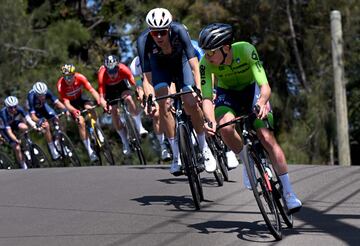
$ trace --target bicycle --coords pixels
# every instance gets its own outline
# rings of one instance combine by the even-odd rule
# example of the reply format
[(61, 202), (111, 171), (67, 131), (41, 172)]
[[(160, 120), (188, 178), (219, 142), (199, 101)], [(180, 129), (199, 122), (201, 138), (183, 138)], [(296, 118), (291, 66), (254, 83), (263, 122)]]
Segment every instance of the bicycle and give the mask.
[(207, 136), (206, 140), (209, 147), (216, 160), (217, 164), (217, 167), (214, 173), (216, 179), (219, 186), (222, 186), (224, 181), (229, 181), (228, 169), (227, 168), (226, 148), (223, 142), (218, 134), (216, 134), (212, 136)]
[(280, 222), (280, 215), (281, 215), (286, 225), (291, 229), (293, 225), (293, 219), (291, 214), (289, 214), (286, 205), (285, 199), (282, 192), (282, 184), (276, 173), (273, 169), (267, 152), (258, 138), (255, 130), (252, 126), (252, 123), (256, 116), (255, 112), (238, 117), (217, 127), (217, 131), (226, 126), (233, 124), (239, 125), (244, 142), (244, 150), (246, 154), (244, 162), (254, 196), (266, 224), (271, 234), (278, 240), (282, 240), (282, 226)]
[(29, 135), (30, 130), (26, 130), (20, 135), (21, 143), (21, 150), (25, 159), (26, 165), (27, 163), (28, 168), (38, 168), (43, 167), (50, 166), (50, 162), (44, 151), (40, 148), (40, 146), (33, 142), (30, 136)]
[(127, 136), (131, 150), (136, 152), (139, 160), (140, 164), (145, 165), (147, 164), (141, 145), (140, 135), (136, 127), (135, 122), (130, 112), (127, 108), (125, 101), (121, 98), (118, 98), (107, 102), (109, 106), (112, 102), (118, 102), (120, 110), (121, 110), (124, 120), (123, 125), (124, 123), (127, 132)]
[[(54, 138), (55, 147), (57, 151), (60, 155), (60, 159), (63, 161), (63, 165), (65, 166), (69, 163), (73, 166), (81, 166), (81, 163), (74, 146), (72, 142), (65, 132), (62, 131), (58, 122), (53, 121), (54, 128), (53, 133), (53, 140)], [(56, 118), (59, 118), (65, 114), (65, 112), (62, 112), (58, 114)]]
[[(204, 197), (203, 190), (201, 182), (200, 174), (204, 169), (204, 162), (201, 152), (194, 147), (192, 140), (192, 136), (197, 142), (197, 139), (194, 133), (191, 123), (182, 106), (182, 101), (180, 96), (194, 92), (195, 91), (185, 91), (158, 97), (153, 100), (157, 101), (162, 100), (169, 98), (174, 99), (175, 113), (175, 118), (177, 133), (177, 137), (179, 144), (179, 152), (181, 161), (183, 165), (183, 170), (188, 179), (191, 192), (193, 198), (193, 202), (196, 210), (200, 210), (201, 207), (200, 202), (204, 201)], [(153, 104), (152, 94), (148, 96), (147, 103), (148, 106)]]
[(101, 128), (98, 124), (96, 120), (92, 115), (91, 110), (95, 109), (98, 106), (91, 106), (90, 108), (82, 110), (80, 113), (85, 119), (85, 123), (87, 131), (89, 134), (90, 140), (93, 147), (99, 159), (100, 165), (103, 165), (103, 161), (101, 157), (101, 151), (109, 165), (115, 165), (115, 163), (111, 149), (109, 144)]

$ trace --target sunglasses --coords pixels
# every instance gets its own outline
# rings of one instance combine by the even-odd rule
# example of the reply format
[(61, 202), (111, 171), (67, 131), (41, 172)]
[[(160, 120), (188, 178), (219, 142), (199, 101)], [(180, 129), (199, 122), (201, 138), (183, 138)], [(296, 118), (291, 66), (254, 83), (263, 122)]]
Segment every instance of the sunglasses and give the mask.
[(66, 81), (71, 81), (74, 77), (74, 75), (65, 75), (64, 78)]
[(168, 34), (168, 29), (164, 29), (166, 30), (154, 30), (150, 31), (150, 33), (151, 35), (156, 37), (160, 37), (164, 36)]
[(9, 110), (13, 110), (17, 108), (17, 106), (9, 106), (8, 108)]
[(208, 57), (212, 57), (216, 52), (216, 51), (220, 49), (221, 47), (218, 48), (210, 50), (206, 50), (204, 51), (206, 56)]
[(116, 75), (118, 71), (117, 67), (116, 67), (112, 69), (108, 69), (106, 70), (108, 74), (112, 76)]

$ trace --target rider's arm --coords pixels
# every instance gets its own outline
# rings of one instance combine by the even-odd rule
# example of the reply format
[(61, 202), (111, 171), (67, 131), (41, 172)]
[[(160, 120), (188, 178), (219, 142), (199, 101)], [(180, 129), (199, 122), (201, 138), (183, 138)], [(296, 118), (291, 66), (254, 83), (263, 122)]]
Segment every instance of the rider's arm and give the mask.
[(104, 108), (106, 108), (106, 102), (105, 100), (100, 98), (99, 94), (92, 86), (85, 76), (81, 75), (79, 76), (78, 77), (79, 81), (81, 82), (85, 89), (89, 91), (90, 93), (94, 98), (98, 104), (102, 104), (100, 105)]
[(147, 72), (143, 74), (143, 87), (145, 95), (148, 96), (149, 94), (153, 94), (154, 96), (154, 91), (153, 87), (151, 83), (152, 79), (152, 74), (151, 72)]
[(12, 127), (8, 127), (7, 126), (6, 131), (11, 140), (13, 140), (15, 142), (19, 143), (19, 141), (16, 136), (13, 132), (11, 128)]
[(126, 78), (132, 86), (136, 86), (136, 83), (133, 75), (130, 69), (130, 68), (123, 64), (120, 64), (120, 71)]
[(103, 66), (102, 65), (99, 69), (97, 76), (98, 80), (98, 91), (101, 98), (104, 98), (104, 74), (106, 70), (107, 69)]
[(76, 111), (77, 113), (78, 109), (77, 109), (71, 105), (70, 101), (66, 98), (65, 97), (63, 101), (65, 106), (68, 110), (69, 111), (74, 115)]
[(195, 84), (197, 88), (201, 88), (200, 79), (199, 67), (199, 63), (197, 57), (192, 57), (194, 58), (189, 59), (189, 63), (190, 65), (194, 76)]
[(35, 112), (30, 112), (30, 116), (31, 118), (34, 122), (38, 122), (39, 120), (39, 118), (37, 117)]
[(257, 52), (254, 46), (250, 44), (248, 44), (248, 49), (247, 49), (249, 60), (250, 66), (256, 82), (260, 88), (260, 96), (257, 102), (257, 103), (260, 107), (260, 111), (258, 117), (262, 119), (266, 117), (268, 113), (269, 110), (266, 104), (267, 104), (270, 98), (271, 94), (271, 89), (268, 83), (265, 71), (260, 60)]

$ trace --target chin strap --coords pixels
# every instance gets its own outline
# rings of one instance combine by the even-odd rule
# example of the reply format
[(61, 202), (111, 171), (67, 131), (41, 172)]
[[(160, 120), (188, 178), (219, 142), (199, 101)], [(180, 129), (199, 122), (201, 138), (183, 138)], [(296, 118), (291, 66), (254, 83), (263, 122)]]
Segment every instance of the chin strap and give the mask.
[(221, 47), (220, 50), (223, 56), (223, 59), (221, 63), (219, 64), (223, 65), (225, 62), (225, 58), (226, 60), (227, 54), (223, 51), (223, 47)]

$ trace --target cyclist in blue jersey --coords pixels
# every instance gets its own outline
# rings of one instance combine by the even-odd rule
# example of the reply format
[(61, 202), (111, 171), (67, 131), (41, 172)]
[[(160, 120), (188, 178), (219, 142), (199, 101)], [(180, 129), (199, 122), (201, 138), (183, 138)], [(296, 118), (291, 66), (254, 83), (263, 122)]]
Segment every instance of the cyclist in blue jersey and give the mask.
[(49, 148), (49, 150), (53, 160), (57, 160), (60, 156), (55, 147), (51, 134), (49, 121), (58, 122), (58, 119), (54, 110), (48, 103), (49, 100), (57, 108), (68, 112), (66, 108), (54, 94), (48, 89), (47, 85), (43, 82), (39, 81), (34, 84), (32, 88), (28, 93), (27, 98), (27, 104), (29, 108), (29, 112), (32, 119), (38, 126), (43, 128), (45, 132), (45, 138)]
[[(143, 84), (145, 95), (148, 96), (154, 88), (156, 96), (162, 96), (170, 93), (170, 85), (174, 82), (178, 90), (188, 91), (194, 84), (200, 89), (200, 78), (198, 61), (188, 33), (182, 24), (172, 21), (172, 16), (168, 10), (163, 8), (156, 8), (149, 11), (146, 17), (146, 21), (148, 28), (142, 32), (137, 40), (137, 48), (143, 75)], [(203, 114), (196, 97), (191, 93), (183, 96), (184, 107), (186, 112), (189, 114), (195, 130), (197, 134), (200, 148), (204, 157), (205, 170), (212, 173), (216, 168), (216, 162), (206, 142), (203, 121)], [(176, 137), (175, 120), (169, 108), (169, 100), (161, 100), (154, 110), (159, 110), (161, 126), (172, 148), (173, 154), (173, 161), (171, 165), (170, 172), (175, 175), (180, 174), (181, 164)]]
[(27, 169), (27, 166), (25, 162), (24, 158), (22, 154), (20, 145), (21, 141), (16, 136), (14, 132), (18, 130), (25, 132), (24, 131), (28, 130), (28, 125), (24, 122), (24, 118), (26, 121), (33, 129), (40, 130), (37, 126), (35, 122), (33, 121), (29, 115), (22, 107), (18, 105), (18, 101), (17, 97), (13, 96), (8, 96), (4, 101), (5, 106), (0, 111), (0, 117), (1, 121), (0, 128), (0, 133), (4, 138), (12, 147), (15, 153), (16, 159), (22, 169)]

